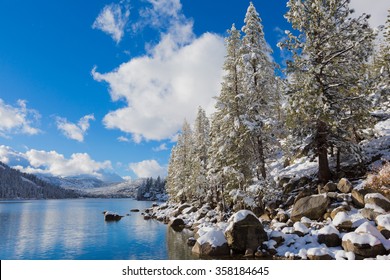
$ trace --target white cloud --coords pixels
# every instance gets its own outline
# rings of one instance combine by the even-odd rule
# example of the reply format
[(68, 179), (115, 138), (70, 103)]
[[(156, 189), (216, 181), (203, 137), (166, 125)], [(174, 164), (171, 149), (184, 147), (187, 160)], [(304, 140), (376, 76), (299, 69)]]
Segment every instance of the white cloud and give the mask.
[(111, 36), (113, 40), (117, 43), (119, 43), (124, 35), (125, 28), (127, 23), (129, 19), (130, 14), (129, 7), (126, 5), (115, 4), (114, 3), (106, 5), (95, 20), (92, 26), (92, 28), (101, 30)]
[(390, 4), (389, 0), (352, 0), (350, 6), (355, 9), (355, 13), (357, 17), (358, 16), (364, 13), (369, 14), (372, 16), (369, 20), (370, 23), (373, 28), (377, 28), (378, 26), (383, 25), (385, 24), (388, 11), (390, 8)]
[(90, 125), (88, 121), (95, 120), (94, 116), (95, 115), (91, 114), (83, 117), (79, 120), (77, 124), (72, 123), (68, 122), (65, 118), (57, 117), (56, 121), (57, 125), (57, 127), (67, 138), (82, 142), (84, 141), (84, 137)]
[(129, 142), (131, 141), (127, 138), (123, 136), (121, 136), (116, 139), (120, 142)]
[(193, 32), (193, 23), (182, 15), (180, 0), (170, 0), (156, 1), (148, 0), (152, 5), (152, 9), (144, 13), (150, 15), (149, 20), (152, 24), (163, 19), (169, 25), (161, 33), (161, 37), (158, 44), (148, 49), (147, 55), (134, 58), (109, 73), (102, 74), (93, 69), (92, 74), (95, 80), (109, 83), (110, 93), (113, 101), (123, 100), (127, 101), (127, 106), (108, 113), (103, 120), (105, 126), (110, 129), (119, 129), (127, 133), (131, 133), (135, 142), (143, 140), (157, 140), (168, 139), (175, 135), (182, 125), (184, 118), (191, 122), (195, 119), (197, 106), (202, 106), (209, 114), (214, 108), (214, 102), (213, 97), (219, 94), (225, 50), (223, 38), (215, 34), (205, 33), (197, 39)]
[(0, 136), (5, 137), (9, 137), (9, 134), (26, 134), (33, 135), (37, 134), (41, 131), (33, 126), (40, 118), (40, 114), (35, 110), (27, 108), (27, 101), (23, 100), (18, 100), (16, 107), (6, 104), (0, 97)]
[(40, 151), (32, 149), (25, 153), (25, 156), (31, 165), (23, 169), (24, 172), (33, 173), (39, 173), (48, 174), (56, 176), (66, 176), (87, 175), (91, 175), (99, 177), (101, 174), (97, 171), (108, 169), (112, 169), (111, 163), (110, 161), (98, 162), (94, 161), (87, 153), (75, 153), (70, 156), (70, 158), (65, 158), (64, 155), (60, 154), (55, 151)]
[(163, 143), (157, 147), (151, 149), (154, 150), (152, 151), (158, 152), (166, 150), (168, 150), (168, 148), (166, 144), (167, 143)]
[(166, 175), (166, 168), (163, 167), (159, 165), (159, 163), (155, 160), (146, 160), (136, 163), (130, 163), (129, 166), (132, 171), (140, 178), (154, 177), (155, 178), (159, 176), (161, 177), (165, 177)]

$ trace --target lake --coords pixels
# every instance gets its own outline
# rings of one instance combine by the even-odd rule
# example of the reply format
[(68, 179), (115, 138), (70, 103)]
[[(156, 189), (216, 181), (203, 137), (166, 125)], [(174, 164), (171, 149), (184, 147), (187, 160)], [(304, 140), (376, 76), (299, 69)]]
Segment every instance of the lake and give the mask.
[[(154, 220), (144, 220), (140, 212), (131, 214), (130, 210), (136, 208), (142, 211), (151, 206), (152, 202), (138, 201), (130, 199), (74, 199), (70, 200), (40, 200), (18, 201), (0, 201), (0, 260), (17, 260), (21, 259), (34, 260), (132, 260), (167, 260), (172, 259), (181, 260), (197, 258), (191, 252), (191, 248), (186, 245), (188, 234), (175, 232), (164, 224)], [(117, 222), (105, 222), (102, 212), (106, 210), (123, 215), (129, 214)]]

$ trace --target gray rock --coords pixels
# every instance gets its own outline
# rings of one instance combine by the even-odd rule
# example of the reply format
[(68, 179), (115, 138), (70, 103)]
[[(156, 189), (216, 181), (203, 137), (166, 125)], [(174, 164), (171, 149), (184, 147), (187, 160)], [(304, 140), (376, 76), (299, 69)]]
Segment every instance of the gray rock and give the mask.
[(290, 217), (292, 221), (299, 221), (302, 217), (306, 217), (310, 219), (315, 220), (322, 218), (326, 211), (329, 204), (329, 200), (326, 195), (316, 195), (308, 196), (301, 198), (295, 202), (292, 212)]
[(345, 193), (349, 193), (351, 192), (353, 188), (352, 184), (348, 179), (344, 178), (342, 178), (337, 185), (337, 188), (340, 192)]
[(366, 194), (373, 192), (371, 189), (365, 188), (356, 188), (351, 191), (352, 200), (353, 204), (357, 207), (359, 208), (363, 208), (365, 204), (364, 198)]
[[(262, 224), (259, 220), (252, 212), (246, 210), (242, 210), (237, 213), (231, 218), (229, 226), (225, 232), (225, 236), (228, 244), (230, 248), (237, 252), (244, 253), (248, 249), (252, 249), (254, 252), (263, 242), (268, 240), (267, 232), (265, 232)], [(246, 213), (241, 211), (248, 211), (246, 217), (234, 223), (234, 216), (242, 213)]]
[(329, 182), (321, 189), (325, 192), (335, 192), (337, 189), (337, 184), (336, 184), (332, 182)]

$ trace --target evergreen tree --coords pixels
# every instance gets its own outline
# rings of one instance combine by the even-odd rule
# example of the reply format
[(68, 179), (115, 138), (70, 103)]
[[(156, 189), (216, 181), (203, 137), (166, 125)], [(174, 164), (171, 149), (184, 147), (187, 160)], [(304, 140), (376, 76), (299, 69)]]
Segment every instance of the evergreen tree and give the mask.
[(194, 195), (193, 191), (191, 187), (190, 181), (192, 169), (193, 143), (193, 133), (190, 126), (187, 121), (184, 121), (182, 128), (181, 133), (178, 137), (177, 145), (172, 149), (171, 158), (169, 164), (167, 184), (167, 190), (171, 198), (172, 199), (178, 201), (187, 201), (191, 199)]
[(267, 149), (270, 145), (272, 138), (271, 136), (274, 135), (273, 128), (276, 128), (276, 114), (279, 107), (278, 101), (277, 82), (274, 71), (275, 66), (271, 59), (271, 50), (265, 40), (262, 23), (261, 19), (252, 2), (249, 6), (244, 20), (245, 24), (242, 30), (244, 33), (241, 49), (241, 62), (243, 69), (243, 100), (246, 108), (245, 114), (241, 115), (242, 120), (252, 138), (252, 147), (254, 156), (254, 166), (257, 172), (257, 177), (266, 179), (266, 167)]
[(348, 150), (358, 157), (359, 153), (356, 144), (359, 140), (358, 130), (366, 125), (369, 105), (367, 101), (367, 84), (364, 79), (367, 60), (372, 55), (374, 34), (367, 22), (368, 16), (351, 17), (352, 11), (349, 7), (349, 0), (288, 0), (289, 12), (284, 16), (300, 34), (296, 37), (292, 32), (288, 33), (288, 39), (280, 45), (291, 51), (293, 55), (293, 60), (287, 63), (287, 72), (290, 80), (289, 89), (290, 100), (289, 115), (289, 122), (295, 134), (299, 136), (313, 150), (317, 153), (319, 164), (319, 179), (324, 182), (328, 181), (331, 177), (328, 159), (328, 147), (335, 146), (340, 152), (340, 149)]
[(245, 113), (245, 109), (243, 101), (242, 74), (242, 67), (240, 67), (240, 50), (241, 46), (240, 31), (233, 25), (226, 40), (227, 53), (223, 69), (225, 73), (220, 94), (216, 99), (216, 111), (213, 116), (211, 127), (211, 140), (208, 176), (211, 187), (211, 192), (212, 200), (224, 203), (223, 207), (226, 208), (225, 198), (228, 198), (229, 191), (235, 189), (240, 189), (244, 190), (252, 178), (251, 163), (251, 156), (248, 147), (250, 144), (249, 134), (241, 116)]
[(194, 143), (192, 159), (192, 165), (190, 183), (190, 187), (196, 198), (203, 202), (206, 197), (208, 187), (207, 174), (208, 155), (208, 151), (210, 144), (210, 137), (209, 139), (210, 126), (209, 121), (203, 108), (199, 107), (198, 110), (197, 117), (195, 121), (193, 137), (194, 137), (193, 142)]

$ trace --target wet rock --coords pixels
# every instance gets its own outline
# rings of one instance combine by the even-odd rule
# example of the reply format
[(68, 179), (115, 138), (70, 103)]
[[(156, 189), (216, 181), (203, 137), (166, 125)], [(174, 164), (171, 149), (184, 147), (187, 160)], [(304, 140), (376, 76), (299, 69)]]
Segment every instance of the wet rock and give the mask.
[(230, 250), (222, 231), (216, 230), (215, 229), (206, 233), (198, 238), (195, 244), (192, 249), (192, 252), (200, 256), (226, 256), (230, 254)]
[(184, 229), (185, 225), (184, 220), (179, 218), (174, 218), (176, 219), (171, 220), (168, 225), (170, 227), (175, 231), (182, 231)]
[(344, 178), (342, 178), (337, 185), (337, 188), (340, 192), (345, 193), (349, 193), (351, 192), (353, 188), (352, 184), (348, 179)]
[(229, 220), (229, 224), (225, 232), (225, 236), (228, 244), (235, 252), (244, 253), (248, 249), (252, 249), (254, 252), (263, 242), (268, 240), (267, 232), (265, 232), (262, 224), (256, 216), (251, 211), (245, 210), (241, 210), (233, 215)]
[(116, 213), (112, 213), (107, 211), (105, 211), (104, 217), (105, 221), (117, 221), (122, 220), (120, 219), (124, 216), (122, 216)]
[(326, 195), (310, 195), (312, 196), (307, 196), (300, 199), (295, 202), (291, 215), (291, 220), (295, 221), (299, 221), (303, 217), (307, 217), (311, 219), (316, 220), (322, 218), (322, 217), (326, 211), (329, 204), (329, 200)]
[(131, 209), (130, 212), (140, 212), (140, 210), (138, 209)]

